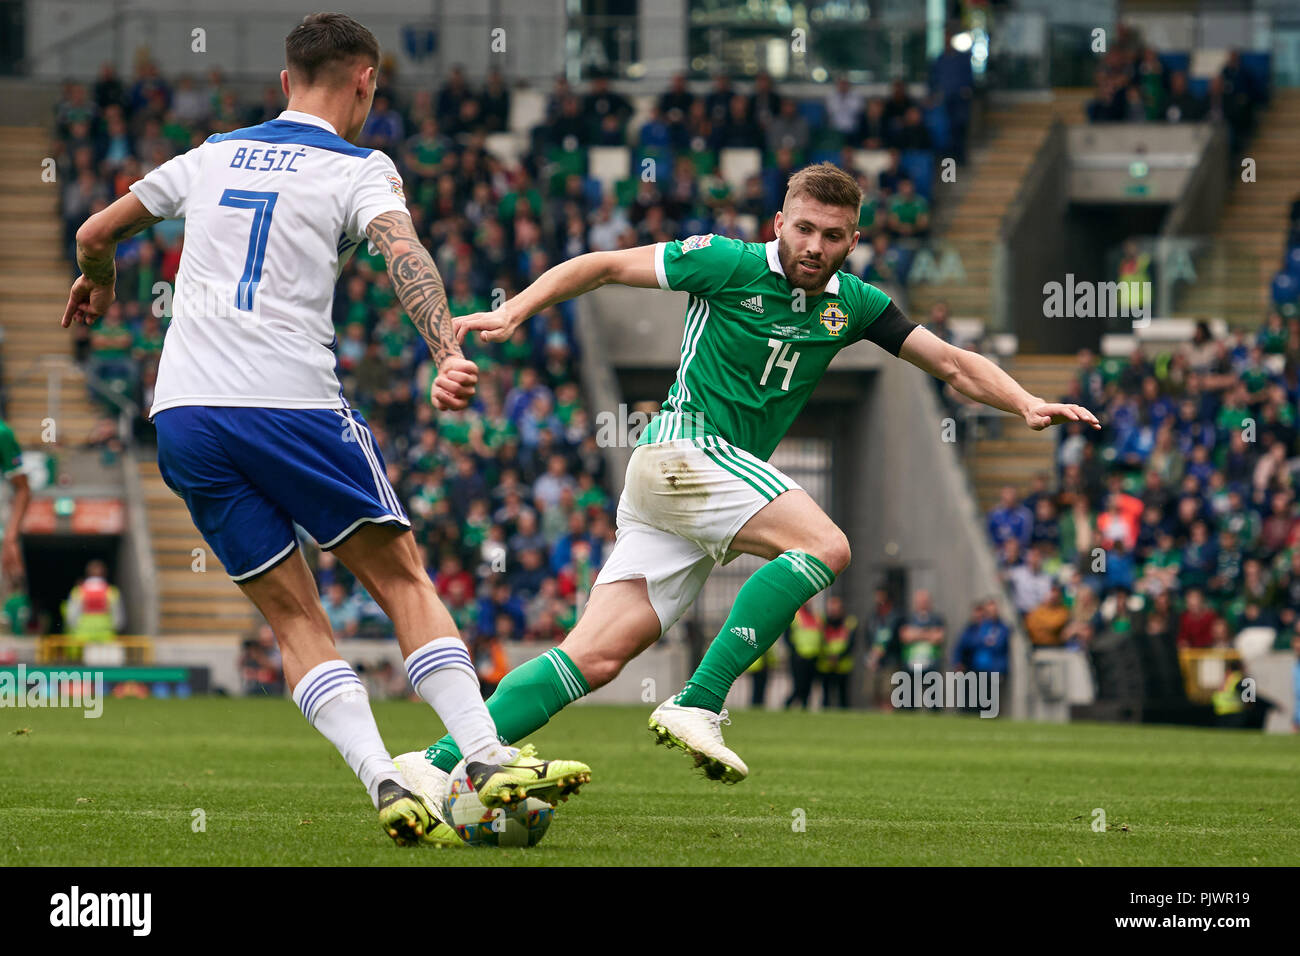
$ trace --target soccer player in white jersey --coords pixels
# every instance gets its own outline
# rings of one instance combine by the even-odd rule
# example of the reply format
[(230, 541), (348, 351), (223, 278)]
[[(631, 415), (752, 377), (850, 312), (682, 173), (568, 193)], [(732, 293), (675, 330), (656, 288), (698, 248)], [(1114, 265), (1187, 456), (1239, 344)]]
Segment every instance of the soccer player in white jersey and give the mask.
[(185, 500), (196, 525), (225, 568), (270, 623), (281, 646), (286, 677), (306, 718), (337, 747), (368, 791), (385, 830), (399, 845), (460, 843), (435, 806), (411, 792), (380, 737), (362, 682), (336, 651), (313, 578), (296, 542), (295, 521), (347, 566), (392, 620), (413, 687), (437, 712), (466, 758), (469, 774), (484, 804), (494, 808), (534, 796), (554, 804), (591, 778), (588, 766), (574, 761), (547, 761), (503, 745), (480, 695), (478, 677), (458, 631), (421, 564), (407, 517), (386, 476), (384, 462), (366, 422), (347, 404), (336, 376), (331, 304), (339, 271), (357, 245), (368, 239), (383, 254), (399, 300), (426, 341), (438, 369), (429, 397), (440, 410), (464, 409), (474, 392), (478, 372), (456, 343), (442, 281), (407, 212), (400, 177), (387, 155), (355, 146), (375, 94), (379, 49), (372, 33), (347, 15), (314, 13), (288, 34), (281, 83), (290, 108), (270, 122), (220, 135), (158, 167), (77, 231), (77, 257), (82, 273), (72, 288), (62, 325), (94, 322), (114, 299), (116, 244), (163, 219), (185, 217), (185, 240), (152, 408), (162, 477)]

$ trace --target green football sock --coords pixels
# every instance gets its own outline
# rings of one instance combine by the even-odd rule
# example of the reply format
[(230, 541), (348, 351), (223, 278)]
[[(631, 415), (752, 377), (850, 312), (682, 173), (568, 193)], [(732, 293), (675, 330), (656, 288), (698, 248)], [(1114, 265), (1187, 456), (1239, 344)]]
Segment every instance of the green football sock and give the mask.
[(741, 674), (770, 648), (790, 624), (799, 608), (817, 593), (830, 586), (835, 576), (822, 561), (802, 551), (786, 551), (760, 568), (744, 583), (722, 628), (709, 647), (702, 661), (675, 700), (677, 704), (720, 712), (727, 693)]
[[(525, 737), (546, 724), (552, 716), (569, 704), (590, 691), (586, 680), (567, 655), (558, 648), (553, 648), (540, 656), (524, 663), (507, 674), (487, 702), (487, 708), (494, 721), (498, 735), (503, 742), (512, 743)], [(451, 771), (461, 759), (462, 755), (451, 737), (447, 735), (425, 751), (435, 766), (447, 772)]]

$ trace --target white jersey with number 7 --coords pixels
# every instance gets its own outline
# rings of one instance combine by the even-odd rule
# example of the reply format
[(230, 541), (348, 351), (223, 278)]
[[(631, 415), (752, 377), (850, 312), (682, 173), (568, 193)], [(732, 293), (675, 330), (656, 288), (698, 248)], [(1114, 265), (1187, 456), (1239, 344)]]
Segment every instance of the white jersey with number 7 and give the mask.
[(371, 220), (384, 212), (406, 210), (401, 178), (385, 153), (347, 143), (323, 118), (288, 109), (273, 121), (210, 137), (205, 143), (157, 167), (130, 188), (153, 216), (185, 219), (184, 246), (172, 300), (172, 321), (166, 333), (151, 415), (170, 407), (188, 405), (290, 408), (340, 408), (346, 406), (335, 371), (332, 300), (339, 271), (360, 243)]

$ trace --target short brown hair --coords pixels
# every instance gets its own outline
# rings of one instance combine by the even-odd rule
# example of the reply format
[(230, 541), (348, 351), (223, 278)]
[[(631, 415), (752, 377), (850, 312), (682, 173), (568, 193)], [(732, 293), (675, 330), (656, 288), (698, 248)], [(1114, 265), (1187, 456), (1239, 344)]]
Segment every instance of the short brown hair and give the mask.
[(863, 197), (861, 188), (853, 177), (832, 163), (823, 162), (803, 168), (789, 178), (785, 199), (786, 203), (800, 195), (806, 195), (818, 202), (828, 205), (853, 208), (855, 215), (860, 211)]
[(317, 13), (308, 15), (287, 35), (285, 43), (287, 67), (296, 80), (309, 84), (329, 78), (327, 74), (358, 58), (364, 59), (377, 68), (379, 64), (379, 45), (374, 35), (366, 27), (347, 15), (334, 13)]

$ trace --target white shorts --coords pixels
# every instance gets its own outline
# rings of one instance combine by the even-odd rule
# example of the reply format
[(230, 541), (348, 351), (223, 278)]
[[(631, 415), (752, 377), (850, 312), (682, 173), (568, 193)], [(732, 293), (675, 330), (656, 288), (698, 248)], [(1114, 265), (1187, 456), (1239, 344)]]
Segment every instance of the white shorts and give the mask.
[(651, 603), (661, 623), (661, 636), (678, 620), (695, 599), (713, 568), (738, 556), (729, 548), (734, 537), (751, 517), (781, 493), (801, 487), (776, 468), (714, 435), (637, 446), (632, 453), (617, 513), (616, 544), (593, 584), (645, 578)]

